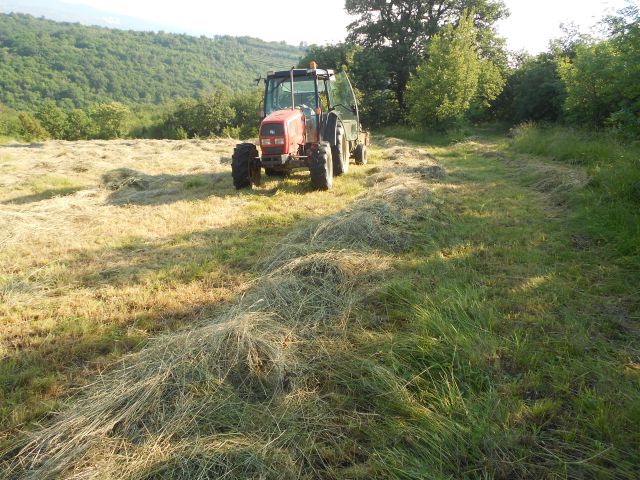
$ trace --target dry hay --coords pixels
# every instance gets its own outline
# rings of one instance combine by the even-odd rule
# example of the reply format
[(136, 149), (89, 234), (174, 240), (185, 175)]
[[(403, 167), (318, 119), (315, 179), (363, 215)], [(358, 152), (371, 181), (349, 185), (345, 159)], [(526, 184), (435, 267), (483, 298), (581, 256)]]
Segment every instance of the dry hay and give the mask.
[(400, 146), (387, 149), (383, 155), (383, 159), (390, 161), (396, 161), (417, 160), (426, 161), (424, 160), (434, 161), (436, 160), (433, 155), (419, 148), (404, 146)]
[(549, 193), (560, 197), (569, 192), (585, 187), (589, 180), (588, 176), (585, 170), (579, 167), (559, 164), (545, 163), (538, 159), (529, 158), (521, 160), (510, 160), (506, 163), (513, 167), (516, 175), (534, 189), (544, 193)]
[(393, 147), (403, 146), (407, 145), (407, 141), (394, 137), (386, 137), (381, 143), (383, 146), (388, 148)]
[(371, 175), (368, 180), (369, 189), (366, 194), (346, 210), (337, 213), (317, 222), (311, 222), (309, 226), (293, 234), (285, 239), (266, 264), (267, 270), (276, 268), (295, 256), (333, 249), (354, 249), (362, 251), (380, 251), (390, 253), (399, 253), (407, 250), (412, 245), (412, 238), (407, 233), (412, 222), (431, 213), (434, 207), (430, 192), (424, 182), (415, 178), (382, 171)]
[[(345, 432), (348, 426), (374, 420), (355, 411), (339, 410), (331, 406), (332, 392), (325, 389), (336, 381), (336, 369), (363, 368), (359, 359), (348, 362), (350, 332), (358, 328), (351, 311), (367, 297), (373, 281), (383, 274), (388, 262), (384, 254), (409, 247), (403, 228), (416, 210), (427, 206), (430, 196), (422, 181), (394, 175), (374, 183), (369, 192), (349, 209), (289, 239), (292, 243), (275, 255), (262, 274), (227, 312), (185, 332), (160, 337), (101, 377), (47, 426), (29, 434), (0, 456), (3, 478), (64, 478), (87, 479), (158, 478), (317, 478), (326, 452), (339, 464), (363, 461), (364, 452), (354, 454), (353, 441)], [(387, 394), (406, 395), (402, 381), (381, 365), (371, 372)], [(342, 352), (342, 361), (336, 360), (336, 351)]]
[[(180, 200), (206, 199), (215, 204), (205, 216), (215, 218), (215, 225), (234, 223), (233, 212), (244, 204), (244, 200), (234, 197), (225, 199), (225, 194), (234, 191), (228, 176), (228, 166), (222, 164), (233, 147), (234, 139), (181, 141), (149, 140), (82, 141), (76, 142), (53, 141), (40, 144), (35, 148), (29, 145), (0, 145), (0, 155), (3, 159), (0, 170), (0, 247), (19, 248), (21, 244), (42, 243), (46, 246), (57, 244), (80, 248), (97, 237), (106, 238), (113, 234), (113, 227), (117, 225), (118, 233), (126, 236), (166, 234), (166, 218), (172, 215), (164, 209), (150, 210), (112, 208), (113, 205), (122, 206), (172, 205), (171, 212), (189, 209)], [(212, 222), (194, 215), (190, 221), (199, 228), (211, 226)], [(55, 185), (55, 180), (63, 180), (78, 188), (61, 188)], [(159, 215), (162, 221), (154, 219)]]
[(418, 148), (405, 146), (398, 146), (386, 150), (382, 158), (388, 162), (393, 162), (392, 167), (389, 167), (387, 170), (400, 174), (419, 177), (423, 179), (427, 179), (438, 180), (443, 179), (446, 175), (445, 169), (437, 163), (436, 157), (430, 153)]

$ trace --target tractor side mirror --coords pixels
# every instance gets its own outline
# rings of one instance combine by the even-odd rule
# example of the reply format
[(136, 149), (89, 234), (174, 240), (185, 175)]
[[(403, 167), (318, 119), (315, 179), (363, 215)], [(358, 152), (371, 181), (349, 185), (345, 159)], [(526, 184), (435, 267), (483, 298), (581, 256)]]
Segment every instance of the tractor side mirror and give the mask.
[(263, 101), (262, 99), (259, 103), (259, 107), (258, 116), (260, 118), (264, 118), (264, 110), (263, 105)]
[(355, 105), (351, 105), (350, 107), (353, 114), (357, 114), (357, 107)]

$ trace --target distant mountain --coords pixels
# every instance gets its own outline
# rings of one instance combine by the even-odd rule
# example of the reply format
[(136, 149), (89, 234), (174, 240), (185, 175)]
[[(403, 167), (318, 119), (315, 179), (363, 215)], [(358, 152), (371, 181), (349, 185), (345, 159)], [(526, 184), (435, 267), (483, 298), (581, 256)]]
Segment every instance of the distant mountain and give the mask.
[(0, 14), (0, 102), (17, 109), (31, 110), (45, 99), (52, 99), (64, 107), (83, 107), (93, 102), (115, 100), (131, 105), (142, 104), (159, 104), (178, 97), (193, 97), (217, 89), (244, 90), (252, 87), (254, 79), (270, 70), (289, 68), (297, 63), (304, 52), (298, 47), (246, 37), (223, 36), (211, 38), (177, 34), (131, 31), (52, 21), (23, 14)]
[(138, 18), (119, 15), (82, 4), (68, 3), (58, 0), (5, 0), (0, 3), (0, 13), (18, 13), (29, 14), (35, 17), (44, 17), (51, 20), (62, 22), (80, 23), (84, 25), (143, 31), (169, 31), (176, 32), (175, 27), (149, 22)]

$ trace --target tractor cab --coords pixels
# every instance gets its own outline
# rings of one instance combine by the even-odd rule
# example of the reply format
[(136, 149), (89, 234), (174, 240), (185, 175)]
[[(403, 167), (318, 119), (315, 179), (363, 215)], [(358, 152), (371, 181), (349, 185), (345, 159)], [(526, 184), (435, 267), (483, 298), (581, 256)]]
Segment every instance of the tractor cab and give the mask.
[(305, 69), (293, 69), (289, 71), (282, 71), (268, 74), (265, 84), (264, 113), (265, 123), (271, 114), (284, 110), (300, 110), (304, 116), (306, 134), (305, 143), (319, 142), (319, 133), (323, 123), (323, 114), (328, 112), (330, 103), (329, 92), (326, 82), (335, 77), (333, 70)]

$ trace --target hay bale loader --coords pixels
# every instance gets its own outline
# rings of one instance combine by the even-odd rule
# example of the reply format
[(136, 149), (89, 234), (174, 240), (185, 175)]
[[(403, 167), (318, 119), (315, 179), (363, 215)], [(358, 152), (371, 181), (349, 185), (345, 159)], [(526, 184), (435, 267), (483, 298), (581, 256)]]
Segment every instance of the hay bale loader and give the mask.
[(313, 61), (308, 69), (294, 69), (269, 73), (264, 81), (265, 85), (264, 102), (259, 137), (259, 148), (252, 143), (241, 143), (236, 146), (232, 158), (232, 173), (235, 189), (247, 188), (260, 183), (261, 174), (263, 167), (267, 175), (285, 175), (296, 169), (309, 169), (312, 187), (318, 190), (329, 190), (332, 186), (334, 177), (348, 172), (351, 157), (358, 164), (366, 164), (369, 135), (361, 129), (357, 103), (349, 78), (345, 72), (336, 73), (332, 70), (319, 69)]

